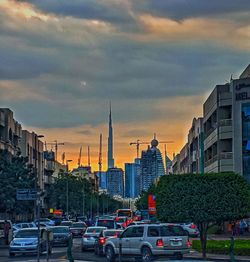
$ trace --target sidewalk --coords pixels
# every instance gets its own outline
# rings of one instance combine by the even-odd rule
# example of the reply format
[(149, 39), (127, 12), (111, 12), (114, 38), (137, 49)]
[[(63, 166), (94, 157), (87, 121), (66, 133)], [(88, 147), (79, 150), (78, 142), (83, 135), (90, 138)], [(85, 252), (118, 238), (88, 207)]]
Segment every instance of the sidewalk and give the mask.
[[(225, 255), (211, 254), (207, 254), (206, 262), (207, 261), (225, 261), (229, 262), (230, 260), (230, 259), (229, 255)], [(183, 258), (198, 260), (202, 260), (202, 254), (196, 251), (191, 251), (191, 253), (183, 256), (185, 257)], [(250, 262), (250, 256), (235, 256), (235, 261), (240, 262)]]

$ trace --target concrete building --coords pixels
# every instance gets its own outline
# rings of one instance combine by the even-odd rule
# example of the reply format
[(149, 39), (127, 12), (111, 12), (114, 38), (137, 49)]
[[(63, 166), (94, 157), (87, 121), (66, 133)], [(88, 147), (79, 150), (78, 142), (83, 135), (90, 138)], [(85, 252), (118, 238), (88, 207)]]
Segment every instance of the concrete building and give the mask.
[(117, 196), (124, 197), (124, 173), (122, 169), (114, 167), (115, 168), (109, 168), (107, 171), (107, 191), (110, 196)]
[(19, 150), (20, 145), (19, 144), (22, 133), (22, 129), (21, 124), (20, 124), (15, 120), (13, 116), (13, 112), (10, 109), (6, 108), (0, 108), (0, 149), (2, 150), (6, 150), (13, 155), (15, 155)]
[(175, 153), (173, 157), (172, 166), (173, 174), (180, 174), (180, 154), (176, 154), (175, 156)]
[(146, 191), (151, 185), (153, 183), (161, 176), (165, 174), (162, 156), (160, 151), (157, 147), (158, 145), (158, 141), (154, 138), (151, 142), (151, 147), (147, 147), (149, 148), (145, 151), (142, 151), (141, 158), (141, 176), (140, 191)]
[(230, 90), (230, 84), (223, 85), (217, 85), (204, 103), (203, 108), (204, 120), (203, 118), (204, 128), (204, 149), (205, 173), (216, 172), (221, 172), (234, 171), (233, 158), (233, 151), (232, 144), (233, 138), (232, 115), (232, 94)]
[(128, 198), (136, 198), (139, 194), (140, 173), (141, 168), (140, 167), (140, 159), (136, 158), (134, 163), (125, 163), (125, 197)]
[(188, 138), (188, 153), (189, 157), (188, 170), (189, 173), (200, 173), (200, 174), (204, 173), (204, 141), (203, 122), (203, 118), (199, 117), (200, 118), (194, 118), (192, 124), (192, 126), (189, 131)]
[(188, 154), (189, 150), (188, 144), (187, 142), (181, 150), (180, 153), (180, 174), (184, 174), (189, 172), (189, 152)]
[(20, 143), (21, 153), (22, 156), (27, 157), (28, 161), (28, 164), (32, 165), (34, 173), (36, 176), (37, 182), (41, 190), (44, 191), (44, 158), (43, 149), (44, 145), (42, 141), (41, 141), (36, 133), (27, 131), (28, 130), (22, 130), (22, 135)]

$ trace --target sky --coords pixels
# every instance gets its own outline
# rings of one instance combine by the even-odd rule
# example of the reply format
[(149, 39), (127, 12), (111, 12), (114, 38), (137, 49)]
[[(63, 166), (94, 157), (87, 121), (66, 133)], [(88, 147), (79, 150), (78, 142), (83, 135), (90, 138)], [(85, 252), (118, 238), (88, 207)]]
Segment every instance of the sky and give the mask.
[[(194, 117), (202, 116), (202, 104), (216, 84), (223, 84), (230, 80), (231, 74), (236, 78), (250, 62), (250, 0), (229, 1), (225, 0), (76, 0), (44, 0), (18, 1), (0, 0), (0, 107), (9, 107), (14, 113), (15, 119), (22, 124), (23, 128), (45, 136), (43, 140), (49, 142), (56, 140), (66, 145), (59, 147), (59, 156), (65, 151), (66, 159), (72, 159), (71, 169), (77, 164), (80, 146), (83, 146), (82, 164), (87, 164), (87, 146), (90, 146), (92, 166), (96, 169), (98, 161), (99, 135), (103, 133), (103, 168), (106, 168), (109, 103), (111, 100), (112, 106), (114, 137), (114, 154), (116, 166), (123, 167), (123, 162), (132, 162), (136, 155), (136, 148), (128, 144), (139, 139), (146, 142), (151, 141), (155, 132), (159, 141), (170, 140), (175, 142), (167, 146), (170, 157), (181, 149), (187, 139), (187, 133)], [(160, 144), (159, 148), (163, 151), (164, 144)], [(140, 149), (146, 149), (146, 144)]]

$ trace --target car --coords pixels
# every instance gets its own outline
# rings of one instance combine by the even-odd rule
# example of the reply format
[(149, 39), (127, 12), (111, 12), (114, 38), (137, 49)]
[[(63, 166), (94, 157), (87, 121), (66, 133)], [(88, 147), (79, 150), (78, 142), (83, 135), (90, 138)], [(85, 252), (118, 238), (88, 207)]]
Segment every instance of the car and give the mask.
[(72, 225), (70, 227), (70, 231), (73, 237), (81, 237), (83, 235), (87, 228), (87, 225), (83, 222), (74, 222), (76, 223), (72, 223)]
[(107, 230), (102, 230), (99, 236), (95, 241), (95, 247), (94, 245), (95, 254), (99, 256), (103, 255), (104, 253), (104, 252), (103, 248), (105, 243), (108, 238), (113, 237), (117, 237), (124, 231), (122, 230), (107, 229)]
[(119, 216), (115, 217), (115, 220), (116, 224), (120, 226), (121, 227), (123, 226), (121, 225), (129, 219), (125, 216), (123, 216), (117, 217)]
[(16, 223), (12, 226), (16, 226), (15, 227), (20, 229), (25, 228), (32, 228), (36, 227), (36, 224), (33, 222), (22, 222), (20, 223)]
[(84, 234), (82, 238), (82, 249), (81, 247), (82, 252), (90, 248), (94, 249), (95, 243), (95, 241), (98, 237), (102, 230), (108, 229), (106, 228), (108, 227), (94, 226), (92, 227), (88, 227)]
[(73, 222), (69, 220), (64, 220), (66, 221), (62, 221), (60, 225), (62, 226), (66, 226), (71, 227), (73, 223)]
[(55, 224), (53, 225), (57, 226), (60, 225), (63, 219), (61, 218), (63, 217), (54, 217), (50, 219), (53, 220)]
[(72, 234), (70, 232), (69, 227), (65, 226), (54, 226), (49, 228), (53, 233), (53, 240), (52, 245), (55, 246), (68, 246), (69, 242), (69, 241), (72, 237)]
[[(16, 254), (37, 253), (38, 251), (38, 228), (26, 228), (24, 229), (20, 229), (16, 234), (14, 238), (11, 242), (9, 246), (9, 256), (11, 257), (16, 255)], [(52, 252), (52, 242), (49, 238), (48, 244), (47, 241), (44, 237), (41, 237), (45, 235), (43, 234), (47, 234), (50, 232), (46, 229), (41, 229), (40, 232), (41, 236), (40, 241), (40, 247), (39, 249), (41, 253), (42, 253), (47, 250), (47, 243), (48, 245), (48, 251), (50, 255)]]
[(99, 219), (98, 219), (95, 224), (95, 226), (100, 226), (107, 227), (109, 229), (118, 229), (118, 227), (121, 228), (118, 226), (117, 225), (114, 219), (104, 219), (106, 218), (102, 219), (103, 218)]
[(40, 224), (47, 226), (54, 226), (55, 224), (56, 223), (52, 220), (47, 218), (40, 218), (39, 220), (35, 220), (35, 224), (38, 225), (38, 221), (40, 221)]
[(188, 234), (191, 237), (199, 237), (199, 233), (200, 234), (198, 229), (196, 225), (193, 223), (180, 223), (180, 224), (183, 228)]
[(137, 261), (148, 262), (160, 257), (165, 257), (172, 256), (179, 260), (183, 259), (183, 254), (189, 253), (191, 245), (188, 237), (186, 233), (181, 226), (177, 225), (151, 224), (146, 224), (142, 225), (138, 225), (130, 226), (117, 238), (108, 238), (104, 246), (104, 250), (107, 261), (113, 262), (119, 254), (120, 249), (122, 257), (132, 257), (137, 259)]

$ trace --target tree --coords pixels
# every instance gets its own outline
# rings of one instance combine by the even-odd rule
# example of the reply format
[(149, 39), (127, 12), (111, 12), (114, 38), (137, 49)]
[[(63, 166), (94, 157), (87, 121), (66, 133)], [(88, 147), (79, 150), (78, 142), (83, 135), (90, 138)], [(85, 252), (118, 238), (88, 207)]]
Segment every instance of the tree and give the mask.
[(204, 259), (206, 256), (206, 251), (207, 231), (209, 226), (213, 223), (220, 223), (226, 221), (230, 221), (243, 218), (247, 215), (250, 209), (250, 189), (249, 185), (242, 176), (232, 173), (221, 173), (217, 174), (196, 174), (198, 175), (192, 174), (169, 176), (163, 176), (157, 186), (156, 195), (156, 203), (157, 215), (160, 220), (166, 222), (193, 222), (197, 225), (200, 232), (200, 239), (202, 248), (202, 252)]
[(33, 209), (33, 205), (30, 205), (30, 201), (16, 201), (16, 193), (17, 189), (30, 188), (34, 188), (35, 176), (30, 165), (27, 164), (27, 158), (21, 156), (19, 151), (16, 156), (12, 156), (7, 150), (0, 150), (0, 197), (1, 201), (0, 202), (0, 210), (13, 216), (13, 218), (15, 214), (23, 214), (26, 212), (27, 214), (31, 213)]

